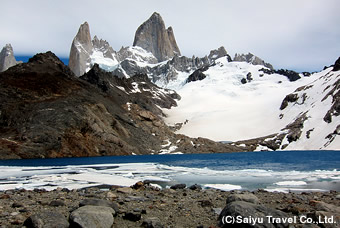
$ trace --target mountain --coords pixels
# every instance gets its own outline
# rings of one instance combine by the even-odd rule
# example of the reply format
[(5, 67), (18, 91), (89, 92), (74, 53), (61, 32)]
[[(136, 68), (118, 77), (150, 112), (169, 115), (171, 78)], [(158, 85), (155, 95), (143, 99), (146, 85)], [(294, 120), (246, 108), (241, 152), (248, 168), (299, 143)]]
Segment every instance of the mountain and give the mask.
[(93, 52), (93, 46), (91, 40), (90, 30), (89, 25), (86, 21), (85, 23), (81, 25), (79, 29), (77, 34), (73, 40), (71, 47), (69, 59), (69, 66), (76, 76), (78, 76), (83, 75), (86, 71), (87, 68), (90, 61), (90, 57)]
[(119, 155), (173, 153), (200, 153), (242, 151), (235, 146), (227, 145), (202, 138), (192, 138), (174, 133), (172, 128), (164, 124), (162, 117), (164, 115), (163, 110), (175, 106), (177, 101), (180, 97), (173, 91), (161, 88), (151, 83), (146, 75), (137, 75), (130, 78), (119, 78), (103, 70), (96, 64), (85, 74), (81, 77), (76, 77), (69, 67), (65, 66), (52, 52), (42, 53), (31, 58), (28, 63), (19, 64), (0, 74), (0, 159), (71, 157), (88, 156)]
[(6, 71), (9, 68), (21, 62), (17, 62), (14, 56), (13, 48), (12, 48), (11, 44), (6, 44), (5, 46), (0, 53), (0, 72)]
[(150, 18), (141, 25), (140, 25), (135, 34), (134, 43), (133, 41), (133, 46), (138, 46), (151, 53), (156, 57), (159, 62), (161, 62), (169, 59), (176, 55), (181, 55), (180, 51), (177, 45), (172, 27), (166, 29), (165, 24), (162, 18), (159, 13), (154, 12)]

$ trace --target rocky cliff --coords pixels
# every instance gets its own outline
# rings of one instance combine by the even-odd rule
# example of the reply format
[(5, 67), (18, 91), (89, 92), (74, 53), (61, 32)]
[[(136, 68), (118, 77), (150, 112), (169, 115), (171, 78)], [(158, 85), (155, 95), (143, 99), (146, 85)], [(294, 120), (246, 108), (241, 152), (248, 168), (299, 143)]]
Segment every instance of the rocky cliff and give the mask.
[(11, 67), (15, 65), (20, 62), (17, 62), (14, 56), (13, 48), (12, 48), (11, 44), (6, 44), (5, 46), (0, 53), (0, 72), (6, 71), (9, 67)]
[(140, 25), (135, 34), (134, 43), (133, 41), (133, 46), (137, 46), (141, 47), (147, 51), (151, 52), (157, 59), (160, 62), (167, 60), (171, 58), (176, 55), (181, 55), (180, 51), (177, 45), (174, 34), (173, 30), (170, 26), (167, 30), (165, 24), (162, 18), (159, 14), (155, 12), (147, 21)]

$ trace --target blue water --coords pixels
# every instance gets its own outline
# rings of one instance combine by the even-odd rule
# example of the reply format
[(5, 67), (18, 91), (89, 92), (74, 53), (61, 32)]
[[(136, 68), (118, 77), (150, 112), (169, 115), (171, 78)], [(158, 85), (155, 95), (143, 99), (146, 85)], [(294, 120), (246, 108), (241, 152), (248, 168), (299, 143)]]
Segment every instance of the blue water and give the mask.
[(156, 163), (173, 166), (180, 166), (192, 168), (201, 168), (206, 167), (215, 170), (227, 170), (250, 169), (261, 169), (277, 171), (288, 171), (292, 170), (301, 171), (328, 170), (340, 169), (340, 151), (327, 151), (320, 150), (316, 151), (284, 151), (262, 152), (229, 153), (209, 154), (194, 154), (172, 155), (151, 155), (129, 156), (117, 156), (95, 157), (69, 158), (43, 159), (9, 160), (0, 160), (0, 166), (54, 166), (77, 165), (81, 165), (119, 163)]
[[(34, 57), (32, 56), (15, 56), (16, 60), (19, 61), (28, 62), (29, 58)], [(67, 58), (59, 57), (60, 60), (66, 65), (68, 65), (69, 59)]]
[(21, 188), (39, 188), (47, 186), (75, 187), (77, 188), (103, 184), (125, 184), (113, 182), (117, 178), (127, 178), (131, 181), (144, 180), (153, 180), (163, 188), (178, 183), (184, 183), (188, 185), (197, 183), (207, 187), (214, 185), (233, 186), (231, 188), (253, 190), (261, 188), (277, 191), (324, 191), (335, 190), (340, 191), (340, 151), (322, 151), (287, 151), (203, 154), (165, 155), (119, 156), (71, 158), (13, 160), (0, 160), (0, 189)]

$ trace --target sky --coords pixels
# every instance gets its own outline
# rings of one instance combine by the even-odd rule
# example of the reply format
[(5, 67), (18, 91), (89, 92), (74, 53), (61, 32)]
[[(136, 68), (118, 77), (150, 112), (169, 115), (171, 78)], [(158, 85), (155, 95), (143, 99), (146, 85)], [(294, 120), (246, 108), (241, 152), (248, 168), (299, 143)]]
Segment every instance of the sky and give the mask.
[(136, 29), (155, 12), (160, 13), (167, 26), (172, 26), (177, 42), (182, 54), (189, 57), (194, 56), (202, 57), (209, 54), (210, 50), (223, 46), (232, 57), (237, 53), (246, 53), (250, 52), (270, 63), (277, 69), (282, 68), (300, 71), (318, 71), (334, 63), (340, 55), (340, 0), (334, 0), (199, 0), (123, 0), (98, 0), (94, 1), (84, 0), (60, 0), (56, 1), (48, 0), (1, 0), (1, 14), (0, 27), (2, 31), (0, 37), (0, 47), (11, 42), (15, 55), (31, 55), (41, 52), (51, 51), (60, 57), (68, 57), (72, 41), (77, 32), (80, 25), (85, 21), (89, 23), (92, 37), (95, 35), (108, 41), (115, 51), (124, 46), (132, 45)]

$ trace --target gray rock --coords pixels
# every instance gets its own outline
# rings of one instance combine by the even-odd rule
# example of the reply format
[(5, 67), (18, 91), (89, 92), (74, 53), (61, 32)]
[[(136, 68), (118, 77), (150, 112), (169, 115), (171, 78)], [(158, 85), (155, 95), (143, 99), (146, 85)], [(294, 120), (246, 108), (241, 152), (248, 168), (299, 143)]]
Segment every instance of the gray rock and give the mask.
[(35, 214), (31, 216), (25, 220), (24, 225), (28, 228), (67, 228), (69, 227), (69, 223), (65, 217), (66, 216), (64, 216), (58, 212), (54, 211), (50, 211), (46, 212), (41, 212), (37, 214)]
[(92, 198), (88, 199), (85, 199), (79, 203), (79, 207), (88, 206), (88, 205), (95, 206), (99, 206), (110, 207), (114, 209), (117, 213), (119, 210), (119, 209), (118, 205), (114, 202), (109, 201), (107, 200)]
[(78, 227), (87, 228), (91, 227), (102, 228), (109, 228), (113, 225), (115, 212), (112, 208), (108, 207), (100, 206), (92, 206), (88, 205), (79, 208), (71, 213), (70, 216), (70, 220), (71, 226)]
[(142, 226), (142, 227), (147, 228), (162, 228), (164, 227), (161, 222), (159, 218), (155, 217), (149, 217), (151, 218), (147, 218), (143, 221)]
[[(252, 227), (261, 228), (259, 227), (272, 228), (276, 227), (279, 228), (288, 227), (290, 224), (275, 224), (268, 220), (267, 216), (272, 216), (275, 218), (287, 218), (288, 216), (286, 213), (261, 205), (251, 203), (243, 201), (235, 201), (228, 204), (222, 211), (219, 216), (219, 223), (221, 227)], [(253, 218), (262, 219), (254, 224), (250, 221), (249, 222), (245, 221), (241, 223), (237, 223), (233, 224), (223, 223), (223, 219), (227, 216), (230, 216), (236, 219), (238, 215), (242, 218)]]
[(93, 52), (93, 45), (91, 39), (89, 24), (85, 21), (80, 27), (77, 34), (73, 40), (71, 47), (69, 59), (69, 66), (76, 76), (80, 76), (84, 74), (89, 63), (90, 61), (90, 56)]
[(171, 27), (167, 29), (165, 28), (165, 24), (162, 18), (159, 14), (155, 12), (147, 21), (140, 25), (135, 34), (134, 43), (133, 41), (133, 46), (138, 46), (152, 53), (157, 59), (160, 62), (167, 60), (171, 58), (176, 55), (181, 55), (179, 49), (177, 45), (173, 31)]
[(171, 186), (170, 189), (177, 190), (178, 189), (182, 189), (186, 188), (186, 184), (178, 184)]
[(200, 185), (196, 184), (192, 185), (188, 188), (191, 190), (202, 190), (202, 187)]
[(208, 56), (208, 58), (211, 63), (215, 61), (217, 59), (222, 57), (227, 56), (229, 62), (233, 61), (232, 60), (230, 56), (227, 52), (223, 46), (221, 46), (221, 47), (217, 49), (211, 50)]
[(315, 208), (319, 211), (331, 212), (332, 213), (340, 214), (340, 207), (320, 201), (316, 201), (315, 204)]
[(340, 218), (339, 213), (334, 213), (322, 211), (317, 211), (307, 214), (307, 217), (312, 218), (315, 223), (321, 222), (320, 225), (321, 227), (325, 228), (329, 228), (338, 227), (334, 224), (340, 224)]
[(92, 41), (92, 43), (94, 50), (96, 50), (102, 52), (104, 57), (107, 58), (114, 59), (116, 55), (116, 53), (110, 45), (106, 40), (100, 39), (96, 36), (95, 35)]
[(226, 203), (229, 204), (236, 201), (242, 201), (251, 203), (255, 204), (259, 204), (259, 200), (258, 197), (253, 194), (249, 193), (245, 193), (247, 194), (232, 194), (227, 197)]
[(132, 188), (128, 187), (121, 187), (123, 188), (118, 188), (117, 191), (118, 193), (131, 194), (133, 190)]
[(234, 57), (233, 61), (241, 62), (245, 62), (250, 63), (254, 65), (262, 65), (272, 70), (274, 70), (273, 66), (270, 64), (265, 62), (265, 61), (251, 53), (245, 54), (238, 54), (236, 53)]
[(58, 207), (59, 206), (65, 206), (65, 205), (64, 201), (60, 200), (55, 200), (51, 201), (49, 205), (52, 206)]
[(5, 46), (0, 53), (0, 72), (6, 71), (8, 68), (13, 66), (21, 62), (17, 62), (14, 56), (13, 48), (12, 48), (11, 44), (6, 44)]

